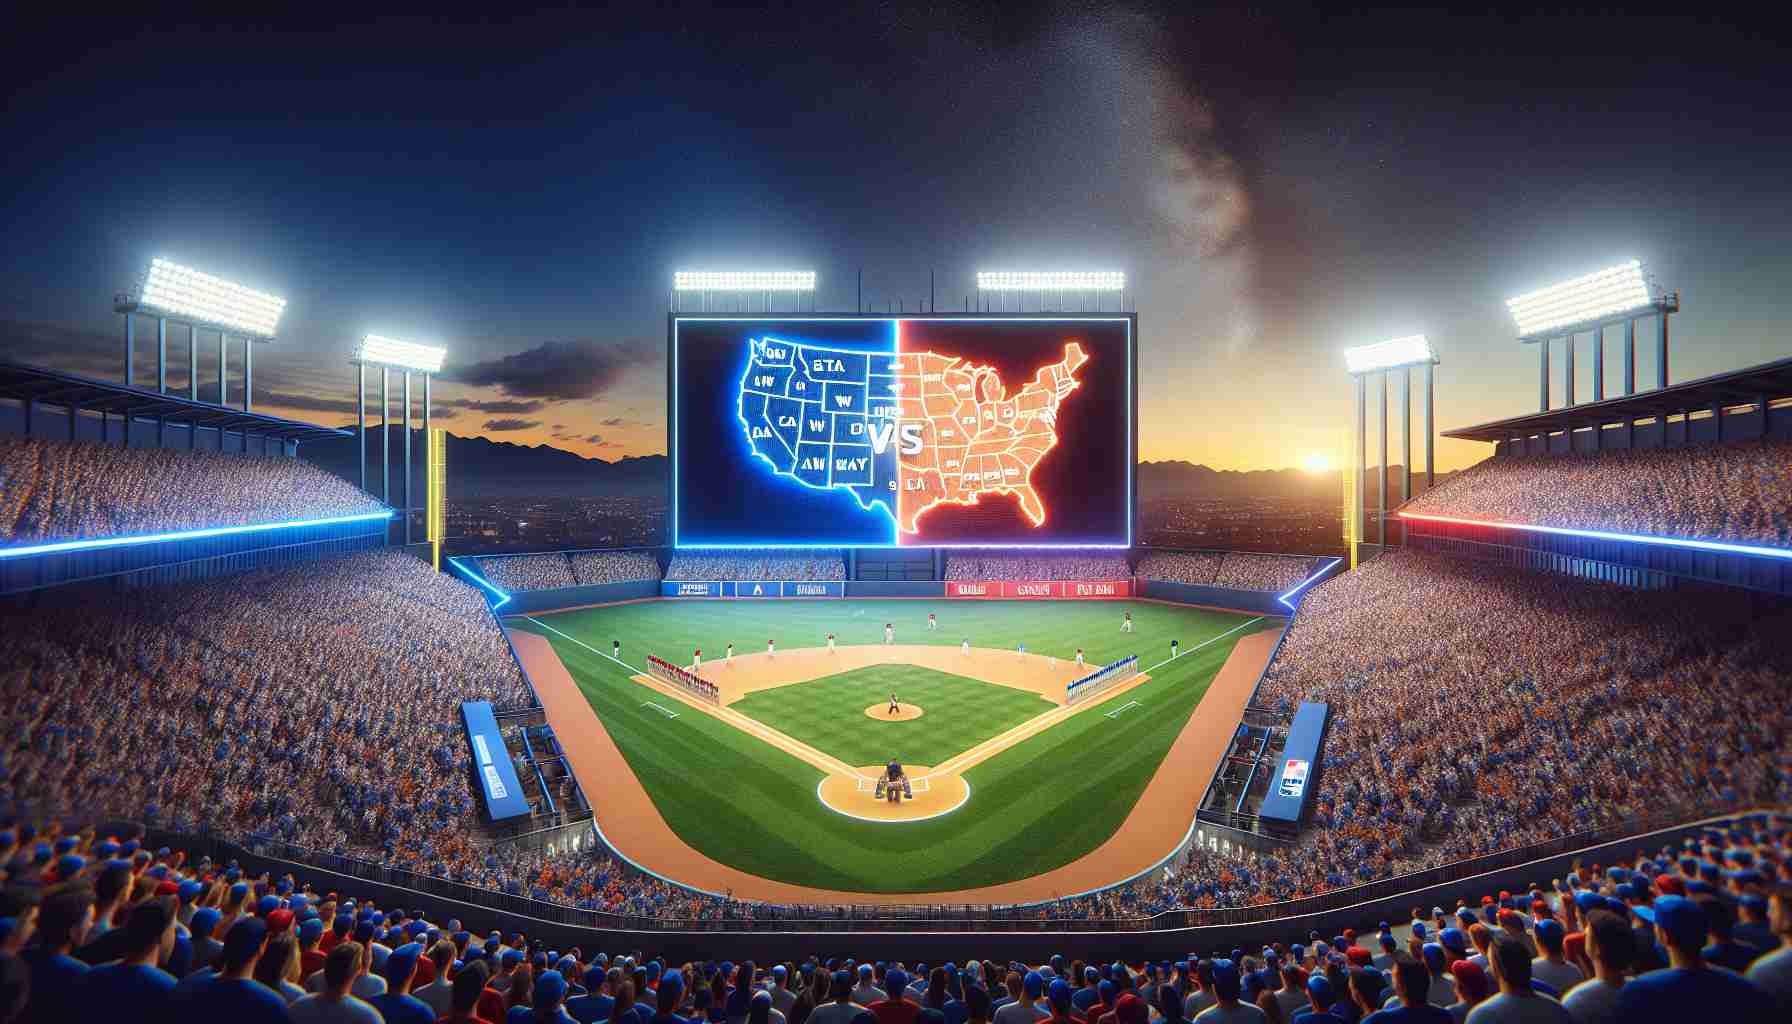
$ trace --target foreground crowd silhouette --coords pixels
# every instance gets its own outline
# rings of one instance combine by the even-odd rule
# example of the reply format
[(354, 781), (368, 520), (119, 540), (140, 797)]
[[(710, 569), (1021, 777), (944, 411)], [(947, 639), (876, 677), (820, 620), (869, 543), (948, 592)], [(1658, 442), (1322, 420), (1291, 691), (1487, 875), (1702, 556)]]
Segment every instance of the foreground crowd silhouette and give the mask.
[(55, 821), (5, 819), (0, 832), (0, 1022), (262, 1022), (671, 1024), (1093, 1024), (1292, 1024), (1346, 1024), (1681, 1021), (1695, 1017), (1764, 1024), (1792, 1015), (1792, 817), (1758, 814), (1704, 828), (1696, 836), (1605, 865), (1588, 862), (1545, 886), (1496, 893), (1465, 890), (1449, 906), (1413, 907), (1409, 919), (1287, 935), (1264, 947), (1193, 950), (1173, 960), (1139, 960), (1120, 951), (1088, 963), (1058, 955), (1035, 965), (981, 955), (988, 938), (939, 939), (936, 964), (814, 956), (797, 961), (668, 960), (640, 950), (603, 950), (601, 940), (562, 948), (481, 922), (381, 904), (351, 892), (322, 891), (291, 875), (272, 877), (144, 842), (136, 826), (64, 832)]
[(1792, 541), (1792, 440), (1753, 441), (1533, 457), (1490, 457), (1415, 499), (1406, 509), (1420, 513), (1623, 532), (1788, 546)]
[(0, 543), (131, 535), (378, 512), (382, 504), (350, 483), (300, 459), (155, 448), (129, 448), (86, 442), (68, 442), (0, 434)]

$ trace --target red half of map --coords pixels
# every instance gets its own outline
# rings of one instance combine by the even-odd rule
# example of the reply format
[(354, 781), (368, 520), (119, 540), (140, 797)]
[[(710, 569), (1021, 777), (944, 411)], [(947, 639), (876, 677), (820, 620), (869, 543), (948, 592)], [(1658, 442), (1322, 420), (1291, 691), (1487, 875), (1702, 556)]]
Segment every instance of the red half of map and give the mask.
[(1032, 379), (1010, 395), (995, 368), (932, 352), (899, 352), (896, 384), (902, 423), (921, 423), (922, 437), (917, 451), (900, 453), (897, 529), (906, 534), (918, 534), (921, 516), (939, 505), (976, 505), (984, 495), (1013, 495), (1032, 527), (1044, 524), (1049, 511), (1032, 485), (1032, 470), (1058, 442), (1056, 415), (1064, 398), (1081, 385), (1074, 374), (1089, 359), (1079, 343), (1066, 342), (1062, 360), (1038, 369)]

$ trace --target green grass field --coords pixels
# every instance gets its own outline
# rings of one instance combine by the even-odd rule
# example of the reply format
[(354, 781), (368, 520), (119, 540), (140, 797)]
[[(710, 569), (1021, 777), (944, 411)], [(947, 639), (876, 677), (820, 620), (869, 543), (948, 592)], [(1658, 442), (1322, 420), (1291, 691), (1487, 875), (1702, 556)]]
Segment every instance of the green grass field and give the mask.
[[(729, 706), (853, 766), (874, 766), (895, 759), (905, 764), (934, 766), (1056, 706), (1037, 694), (911, 665), (882, 665), (855, 670), (808, 682), (757, 691)], [(923, 717), (905, 722), (877, 721), (866, 717), (866, 707), (885, 704), (893, 692), (901, 701), (924, 708)]]
[[(505, 620), (511, 628), (539, 633), (550, 641), (670, 826), (692, 847), (719, 861), (761, 876), (798, 884), (855, 891), (921, 893), (1003, 883), (1054, 869), (1096, 848), (1122, 823), (1240, 636), (1280, 627), (1282, 620), (1145, 602), (840, 600), (773, 602), (667, 599)], [(831, 630), (843, 645), (881, 643), (885, 621), (894, 622), (897, 642), (1012, 648), (1069, 659), (1081, 645), (1094, 666), (1137, 653), (1152, 679), (1124, 695), (1143, 706), (1113, 719), (1086, 711), (975, 766), (965, 775), (972, 792), (965, 806), (941, 818), (896, 824), (861, 821), (835, 813), (818, 802), (818, 770), (707, 715), (665, 716), (642, 705), (640, 685), (630, 678), (650, 653), (683, 664), (694, 649), (759, 651), (768, 637), (782, 650), (820, 645)], [(838, 753), (851, 735), (872, 736), (883, 726), (863, 716), (863, 707), (887, 696), (887, 688), (866, 701), (854, 698), (841, 713), (843, 738), (799, 737), (852, 763), (879, 764), (887, 750), (863, 759)], [(925, 701), (929, 713), (915, 723), (925, 730), (946, 724)], [(606, 656), (614, 639), (622, 640), (624, 668)], [(1165, 665), (1170, 639), (1179, 639), (1184, 656)], [(1123, 611), (1135, 618), (1135, 634), (1118, 631)], [(928, 611), (939, 614), (940, 630), (924, 630)]]

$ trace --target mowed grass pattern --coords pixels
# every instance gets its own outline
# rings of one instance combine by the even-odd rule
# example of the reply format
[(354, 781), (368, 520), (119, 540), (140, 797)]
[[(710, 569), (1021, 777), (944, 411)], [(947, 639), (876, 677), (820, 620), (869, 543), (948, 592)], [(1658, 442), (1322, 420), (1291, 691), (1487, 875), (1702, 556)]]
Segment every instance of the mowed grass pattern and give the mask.
[[(893, 759), (909, 765), (935, 766), (1056, 706), (1037, 694), (915, 666), (887, 665), (863, 668), (812, 681), (754, 692), (729, 706), (854, 767), (881, 765)], [(924, 716), (905, 722), (872, 720), (864, 714), (868, 706), (886, 707), (892, 692), (901, 702), (921, 707)]]
[[(505, 620), (512, 628), (539, 632), (551, 642), (673, 831), (705, 855), (755, 874), (791, 883), (854, 891), (918, 894), (1001, 883), (1051, 870), (1087, 853), (1109, 837), (1126, 817), (1237, 640), (1253, 631), (1281, 628), (1282, 620), (1168, 605), (1124, 602), (974, 602), (848, 600), (794, 602), (658, 601), (581, 610), (536, 618), (565, 637), (520, 617)], [(870, 823), (836, 814), (819, 803), (815, 791), (821, 772), (707, 715), (683, 715), (674, 721), (645, 706), (648, 692), (630, 678), (648, 653), (683, 662), (694, 647), (718, 650), (731, 639), (740, 651), (774, 636), (782, 648), (820, 645), (829, 630), (844, 644), (880, 644), (884, 621), (895, 622), (898, 642), (956, 644), (968, 636), (978, 646), (1007, 648), (1024, 641), (1029, 651), (1069, 658), (1080, 644), (1097, 665), (1137, 652), (1148, 669), (1166, 657), (1170, 637), (1179, 638), (1183, 649), (1245, 627), (1153, 671), (1151, 680), (1123, 695), (1144, 705), (1109, 720), (1098, 706), (1003, 752), (966, 773), (973, 791), (964, 808), (940, 818), (903, 824)], [(605, 780), (583, 780), (601, 816)], [(613, 637), (623, 639), (625, 668), (606, 657)], [(1132, 610), (1138, 632), (1120, 634), (1121, 613)], [(940, 614), (940, 631), (923, 629), (930, 606)]]

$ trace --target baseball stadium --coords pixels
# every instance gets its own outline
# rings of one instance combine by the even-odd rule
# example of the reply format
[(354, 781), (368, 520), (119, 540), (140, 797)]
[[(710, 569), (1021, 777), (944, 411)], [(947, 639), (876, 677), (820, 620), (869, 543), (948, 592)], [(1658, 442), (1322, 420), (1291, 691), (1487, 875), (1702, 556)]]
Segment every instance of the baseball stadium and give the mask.
[[(45, 954), (105, 965), (161, 942), (163, 970), (210, 992), (289, 952), (293, 977), (389, 1006), (468, 1000), (531, 998), (576, 1020), (627, 1020), (625, 998), (670, 1019), (829, 1018), (824, 1005), (915, 1006), (987, 1021), (994, 992), (1030, 1016), (1139, 1024), (1267, 998), (1307, 1006), (1478, 1003), (1522, 971), (1556, 999), (1581, 980), (1725, 956), (1792, 931), (1792, 358), (1670, 382), (1667, 322), (1680, 305), (1628, 263), (1512, 301), (1517, 336), (1540, 351), (1540, 409), (1442, 432), (1486, 445), (1485, 459), (1443, 481), (1433, 470), (1433, 381), (1449, 351), (1417, 336), (1351, 349), (1337, 379), (1356, 402), (1337, 553), (1157, 548), (1137, 528), (1139, 322), (1117, 273), (993, 275), (961, 313), (820, 313), (769, 295), (813, 287), (813, 274), (681, 273), (666, 320), (666, 543), (647, 547), (457, 554), (443, 527), (452, 462), (431, 401), (443, 350), (369, 334), (354, 364), (356, 430), (256, 412), (252, 352), (275, 338), (284, 301), (162, 259), (119, 300), (123, 382), (8, 361), (0, 370), (0, 572), (7, 933)], [(1593, 334), (1595, 392), (1575, 402), (1575, 334)], [(327, 444), (355, 453), (347, 478), (303, 457)], [(1566, 337), (1567, 403), (1552, 398), (1551, 346)], [(1622, 362), (1622, 394), (1605, 394), (1606, 355)], [(201, 393), (201, 335), (221, 372)]]

